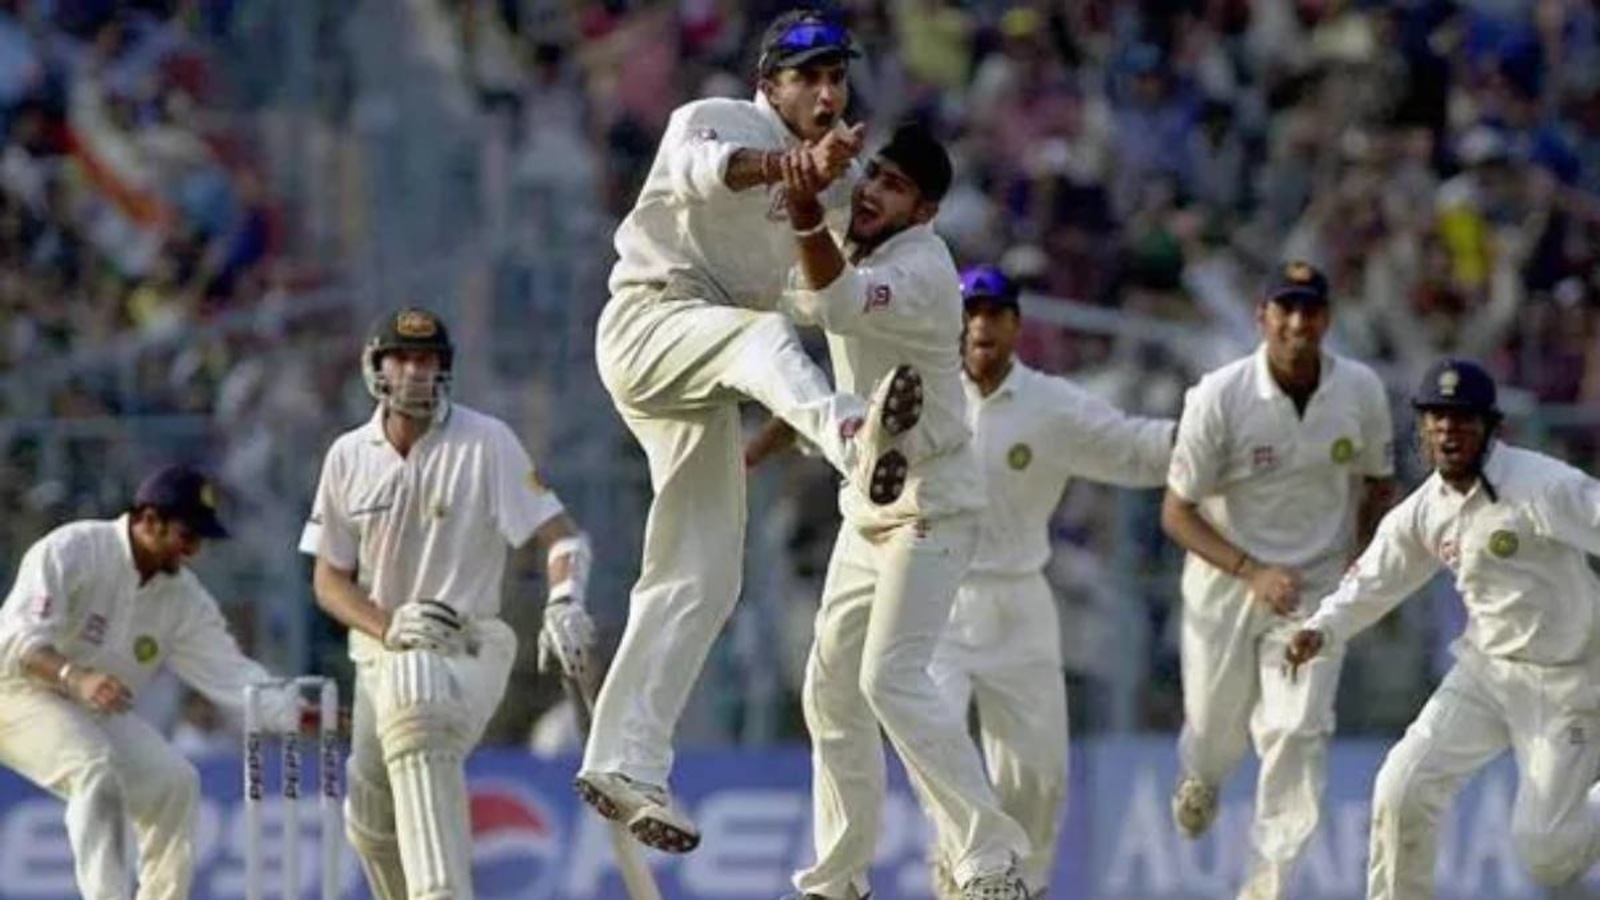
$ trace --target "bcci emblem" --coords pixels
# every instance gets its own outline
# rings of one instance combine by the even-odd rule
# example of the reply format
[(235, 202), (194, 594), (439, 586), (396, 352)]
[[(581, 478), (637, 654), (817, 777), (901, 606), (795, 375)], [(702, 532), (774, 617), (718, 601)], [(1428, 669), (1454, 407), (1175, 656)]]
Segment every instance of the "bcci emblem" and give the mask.
[(406, 310), (398, 314), (395, 321), (395, 331), (400, 337), (409, 338), (431, 338), (437, 333), (437, 322), (431, 315), (425, 312), (416, 310)]
[(1518, 537), (1514, 532), (1507, 530), (1497, 530), (1492, 534), (1488, 543), (1488, 547), (1491, 553), (1498, 558), (1505, 559), (1516, 554), (1520, 546)]
[(1332, 444), (1330, 453), (1333, 463), (1341, 465), (1349, 463), (1355, 457), (1355, 447), (1353, 441), (1347, 437), (1340, 437)]
[(202, 484), (199, 493), (199, 501), (203, 507), (213, 510), (217, 509), (217, 496), (215, 488), (209, 481)]
[(150, 663), (158, 656), (159, 648), (157, 641), (149, 635), (142, 635), (136, 638), (133, 647), (133, 654), (138, 664), (145, 665)]
[(1307, 263), (1297, 261), (1288, 264), (1285, 268), (1285, 275), (1289, 281), (1302, 284), (1311, 282), (1313, 278), (1313, 271)]
[(1025, 469), (1030, 465), (1033, 453), (1030, 447), (1024, 443), (1019, 443), (1012, 446), (1009, 450), (1006, 457), (1008, 465), (1014, 470), (1021, 471)]
[(1460, 384), (1461, 376), (1454, 368), (1444, 369), (1438, 377), (1437, 386), (1440, 395), (1444, 397), (1454, 397)]

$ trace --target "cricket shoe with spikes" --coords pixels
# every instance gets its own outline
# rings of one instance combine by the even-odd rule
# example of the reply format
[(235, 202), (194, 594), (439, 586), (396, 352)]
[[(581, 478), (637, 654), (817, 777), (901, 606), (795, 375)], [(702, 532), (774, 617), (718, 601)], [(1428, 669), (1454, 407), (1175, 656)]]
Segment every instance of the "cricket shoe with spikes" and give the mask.
[(1179, 831), (1190, 839), (1197, 839), (1209, 829), (1217, 814), (1218, 802), (1216, 789), (1192, 777), (1183, 777), (1174, 791), (1171, 801), (1171, 811), (1174, 822)]
[(1029, 892), (1018, 868), (1014, 865), (1003, 871), (974, 877), (961, 886), (960, 900), (1027, 900)]
[(682, 854), (694, 850), (700, 842), (700, 832), (686, 814), (679, 810), (665, 788), (640, 782), (616, 772), (582, 772), (575, 778), (574, 785), (581, 798), (606, 818), (624, 824), (635, 839), (649, 847), (669, 853)]
[(864, 421), (852, 439), (857, 447), (856, 460), (850, 475), (852, 481), (874, 505), (883, 506), (898, 500), (906, 486), (915, 452), (900, 446), (903, 437), (917, 425), (921, 418), (924, 399), (923, 378), (911, 365), (900, 365), (883, 378), (876, 387)]

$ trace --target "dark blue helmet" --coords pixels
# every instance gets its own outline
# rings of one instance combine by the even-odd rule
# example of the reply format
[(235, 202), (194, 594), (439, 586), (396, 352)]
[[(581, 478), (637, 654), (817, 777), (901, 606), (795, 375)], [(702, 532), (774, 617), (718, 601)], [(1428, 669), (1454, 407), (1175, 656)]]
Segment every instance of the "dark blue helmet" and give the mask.
[(1418, 411), (1455, 409), (1478, 413), (1498, 422), (1501, 415), (1497, 405), (1497, 389), (1493, 378), (1481, 366), (1469, 361), (1446, 358), (1435, 363), (1427, 370), (1412, 401), (1413, 408)]
[(1020, 312), (1019, 287), (996, 266), (983, 264), (965, 268), (960, 277), (964, 307), (969, 309), (976, 305), (983, 304), (1013, 309)]

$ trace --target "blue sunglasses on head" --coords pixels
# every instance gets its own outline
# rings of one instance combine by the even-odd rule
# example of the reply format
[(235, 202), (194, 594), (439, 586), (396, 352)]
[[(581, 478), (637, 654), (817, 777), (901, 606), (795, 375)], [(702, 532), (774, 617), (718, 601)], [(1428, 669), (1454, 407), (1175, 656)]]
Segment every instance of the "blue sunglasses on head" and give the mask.
[(777, 61), (773, 57), (779, 57), (816, 50), (833, 50), (845, 55), (855, 55), (849, 30), (839, 23), (822, 21), (807, 20), (798, 22), (786, 30), (778, 40), (763, 53), (760, 68), (765, 71), (775, 66)]

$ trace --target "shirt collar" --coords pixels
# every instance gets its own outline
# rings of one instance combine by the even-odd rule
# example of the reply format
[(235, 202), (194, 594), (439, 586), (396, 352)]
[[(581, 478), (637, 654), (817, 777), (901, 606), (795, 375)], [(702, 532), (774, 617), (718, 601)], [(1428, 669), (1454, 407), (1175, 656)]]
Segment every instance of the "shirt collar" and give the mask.
[(1019, 389), (1024, 379), (1032, 372), (1013, 354), (1010, 369), (992, 394), (986, 397), (981, 394), (976, 383), (963, 367), (961, 371), (961, 377), (970, 397), (978, 402), (989, 402), (1001, 397), (1013, 397)]
[[(1253, 366), (1256, 393), (1259, 398), (1269, 400), (1278, 397), (1288, 397), (1272, 374), (1267, 357), (1266, 346), (1263, 341), (1254, 355)], [(1330, 354), (1323, 352), (1320, 356), (1320, 371), (1317, 391), (1325, 384), (1333, 371), (1335, 360)]]
[(133, 553), (131, 531), (132, 523), (130, 514), (124, 513), (115, 520), (115, 524), (117, 535), (117, 544), (121, 557), (136, 580), (140, 577)]
[(780, 116), (777, 111), (771, 104), (764, 92), (757, 90), (753, 102), (758, 110), (781, 137), (787, 147), (798, 146), (801, 142)]
[[(923, 235), (933, 235), (931, 224), (924, 223), (908, 227), (895, 234), (876, 247), (861, 260), (860, 265), (865, 265), (869, 261), (881, 256), (898, 244), (923, 239)], [(853, 243), (846, 246), (846, 256), (849, 256), (853, 249)]]
[[(385, 409), (383, 405), (380, 401), (364, 427), (367, 433), (366, 438), (369, 443), (375, 445), (388, 445), (388, 441), (384, 426)], [(453, 404), (448, 398), (443, 398), (435, 413), (433, 425), (418, 442), (445, 428), (452, 418)]]

